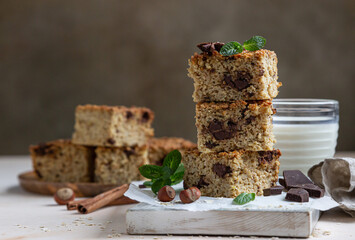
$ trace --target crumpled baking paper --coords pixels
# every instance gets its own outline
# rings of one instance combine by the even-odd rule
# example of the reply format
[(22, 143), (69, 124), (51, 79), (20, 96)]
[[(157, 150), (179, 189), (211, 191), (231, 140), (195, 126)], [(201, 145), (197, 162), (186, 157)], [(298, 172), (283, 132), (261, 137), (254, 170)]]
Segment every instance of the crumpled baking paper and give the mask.
[(353, 217), (355, 217), (355, 158), (329, 158), (318, 164), (313, 166), (308, 172), (308, 176), (318, 185), (325, 188), (326, 192), (336, 201), (337, 201), (342, 209)]
[(150, 188), (140, 189), (138, 186), (144, 182), (132, 182), (129, 188), (124, 195), (139, 202), (157, 206), (161, 206), (168, 209), (181, 210), (197, 211), (220, 210), (234, 209), (257, 210), (279, 210), (281, 211), (286, 210), (295, 211), (306, 208), (317, 209), (323, 211), (333, 208), (340, 205), (328, 196), (318, 199), (310, 197), (309, 202), (303, 203), (290, 202), (285, 199), (286, 193), (284, 192), (280, 195), (270, 196), (266, 197), (262, 196), (256, 196), (255, 200), (243, 205), (236, 205), (232, 204), (233, 198), (221, 198), (205, 197), (203, 196), (195, 202), (190, 204), (183, 204), (179, 199), (179, 193), (183, 188), (183, 183), (173, 186), (176, 191), (176, 198), (171, 202), (164, 203), (159, 201), (156, 196), (151, 190)]

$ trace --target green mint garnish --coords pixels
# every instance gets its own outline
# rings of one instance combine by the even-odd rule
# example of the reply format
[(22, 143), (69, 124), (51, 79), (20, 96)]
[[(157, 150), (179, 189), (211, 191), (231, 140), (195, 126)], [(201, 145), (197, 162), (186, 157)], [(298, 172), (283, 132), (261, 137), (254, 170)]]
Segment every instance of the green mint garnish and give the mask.
[(229, 42), (222, 46), (222, 47), (220, 51), (220, 54), (224, 56), (228, 56), (240, 53), (243, 51), (243, 48), (241, 44), (237, 42)]
[(243, 50), (243, 49), (251, 51), (255, 51), (261, 49), (265, 46), (266, 42), (266, 39), (261, 36), (253, 36), (252, 38), (244, 42), (242, 46), (240, 43), (234, 41), (224, 44), (219, 52), (220, 52), (220, 54), (224, 56), (228, 56), (241, 53)]
[(156, 194), (163, 187), (167, 185), (175, 185), (179, 183), (183, 180), (184, 172), (185, 170), (183, 165), (181, 162), (181, 155), (178, 150), (174, 150), (168, 154), (165, 158), (162, 166), (150, 165), (144, 165), (139, 168), (141, 175), (152, 180), (144, 182), (144, 185), (150, 187), (152, 191)]
[(243, 45), (244, 49), (251, 51), (255, 51), (261, 49), (265, 46), (266, 42), (266, 39), (260, 36), (253, 36), (252, 38), (244, 42)]
[(242, 205), (243, 205), (251, 201), (255, 200), (255, 193), (242, 193), (240, 194), (233, 200), (233, 204)]

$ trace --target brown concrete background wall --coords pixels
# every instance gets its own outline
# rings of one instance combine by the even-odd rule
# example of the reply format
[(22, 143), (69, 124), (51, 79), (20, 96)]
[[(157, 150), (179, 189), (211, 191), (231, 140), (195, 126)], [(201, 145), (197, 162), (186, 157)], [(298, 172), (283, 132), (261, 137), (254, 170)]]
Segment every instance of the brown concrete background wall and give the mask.
[(278, 97), (328, 98), (340, 100), (340, 117), (341, 126), (337, 150), (355, 150), (354, 130), (355, 112), (355, 72), (354, 68), (355, 18), (355, 1), (285, 1), (281, 0), (273, 1), (186, 1), (157, 1), (0, 1), (0, 154), (26, 154), (28, 144), (60, 138), (69, 138), (73, 129), (75, 105), (88, 103), (115, 105), (134, 105), (151, 107), (156, 113), (155, 129), (158, 136), (178, 136), (195, 140), (194, 107), (191, 96), (193, 89), (192, 81), (186, 76), (187, 60), (196, 49), (195, 44), (204, 41), (243, 41), (254, 35), (261, 35), (267, 38), (267, 48), (277, 52), (279, 60), (279, 76), (284, 85)]

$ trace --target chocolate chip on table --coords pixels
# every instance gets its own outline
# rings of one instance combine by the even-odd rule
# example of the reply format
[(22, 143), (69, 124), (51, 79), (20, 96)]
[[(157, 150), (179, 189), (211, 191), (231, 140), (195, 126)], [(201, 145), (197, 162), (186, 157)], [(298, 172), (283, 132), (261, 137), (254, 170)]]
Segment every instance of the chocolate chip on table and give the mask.
[(144, 123), (149, 121), (150, 117), (149, 113), (148, 112), (144, 112), (142, 116), (142, 122)]
[(295, 185), (292, 185), (288, 187), (291, 188), (301, 188), (307, 191), (308, 192), (310, 197), (319, 198), (324, 196), (324, 189), (323, 189), (319, 187), (314, 184), (299, 184)]
[(138, 187), (141, 189), (147, 188), (144, 184), (140, 184)]
[(218, 176), (223, 178), (225, 175), (232, 172), (230, 166), (227, 166), (223, 164), (217, 163), (213, 165), (212, 169), (214, 173)]
[(264, 196), (279, 195), (281, 194), (284, 188), (285, 187), (279, 186), (275, 186), (265, 189), (263, 189), (263, 194)]
[(229, 74), (224, 74), (223, 83), (224, 81), (227, 85), (240, 91), (250, 86), (250, 81), (252, 78), (252, 77), (249, 72), (243, 71), (237, 71), (236, 74), (236, 76), (232, 76)]
[(283, 173), (283, 175), (285, 183), (285, 187), (288, 188), (290, 187), (288, 186), (292, 186), (300, 184), (313, 184), (313, 182), (299, 170), (284, 170)]
[(286, 187), (285, 182), (283, 178), (279, 178), (279, 180), (278, 180), (280, 185), (284, 187), (285, 189)]
[(107, 141), (108, 143), (113, 145), (114, 143), (115, 145), (115, 140), (112, 138), (108, 138)]
[(308, 202), (309, 200), (309, 193), (305, 190), (301, 188), (291, 188), (287, 193), (285, 199), (290, 201), (297, 202)]

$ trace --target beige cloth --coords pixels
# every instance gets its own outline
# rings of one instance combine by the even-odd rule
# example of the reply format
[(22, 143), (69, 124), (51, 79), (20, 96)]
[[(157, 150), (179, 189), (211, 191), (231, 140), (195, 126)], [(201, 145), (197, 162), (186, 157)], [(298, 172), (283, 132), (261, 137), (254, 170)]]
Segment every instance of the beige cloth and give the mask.
[(353, 217), (355, 217), (355, 158), (329, 158), (318, 164), (313, 166), (308, 172), (308, 176), (312, 179), (313, 182), (321, 187), (325, 188), (326, 192), (336, 201), (340, 204), (340, 206), (344, 211), (348, 213)]

